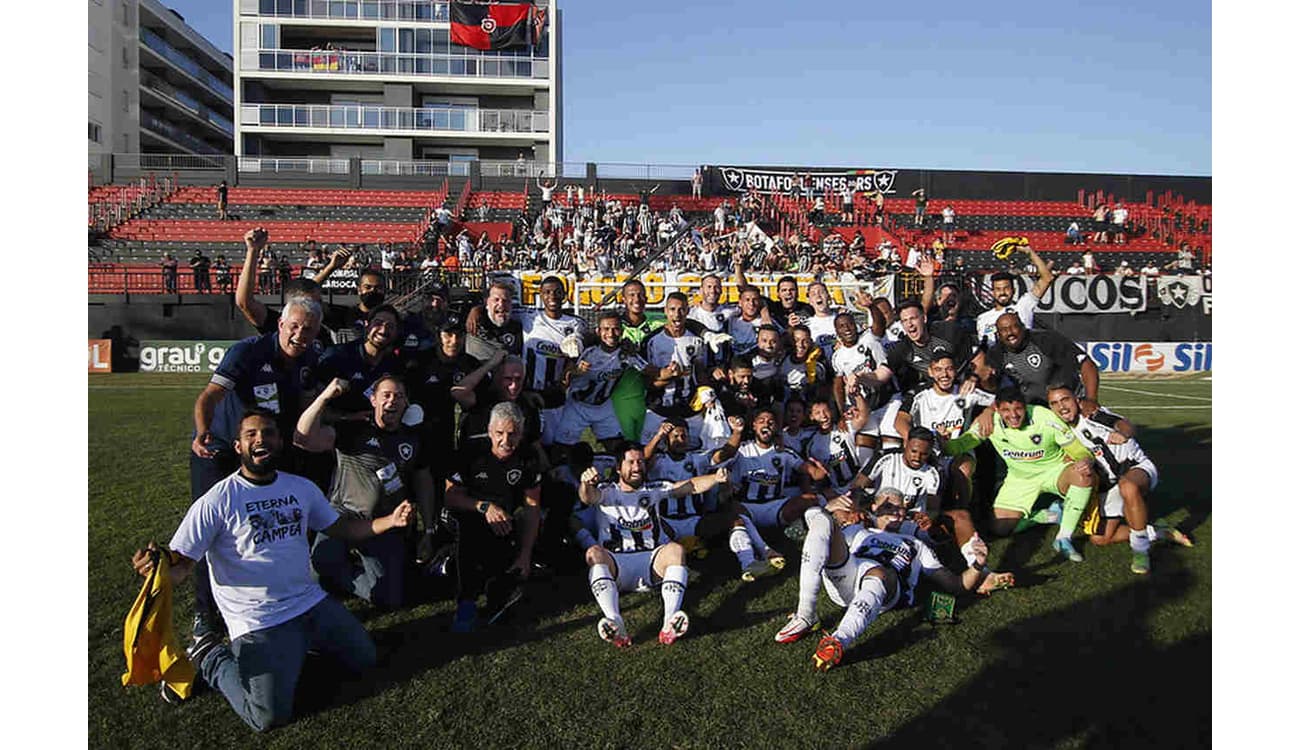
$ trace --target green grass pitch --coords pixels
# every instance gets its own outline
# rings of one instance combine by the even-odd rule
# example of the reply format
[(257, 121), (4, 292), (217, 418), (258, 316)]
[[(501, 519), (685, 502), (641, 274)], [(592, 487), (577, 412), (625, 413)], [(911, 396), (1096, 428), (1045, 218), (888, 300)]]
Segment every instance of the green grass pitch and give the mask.
[[(779, 576), (742, 585), (722, 553), (696, 564), (704, 575), (686, 591), (692, 631), (670, 649), (656, 643), (662, 605), (657, 594), (624, 597), (624, 610), (636, 645), (617, 651), (596, 637), (597, 610), (581, 574), (536, 583), (512, 626), (468, 636), (450, 635), (451, 602), (445, 597), (394, 613), (376, 614), (361, 602), (349, 602), (380, 646), (381, 667), (357, 681), (336, 683), (326, 667), (308, 663), (295, 722), (255, 741), (267, 747), (836, 747), (859, 746), (1065, 747), (1196, 746), (1209, 744), (1211, 627), (1211, 382), (1200, 376), (1164, 381), (1106, 378), (1101, 400), (1139, 425), (1139, 441), (1161, 470), (1151, 514), (1177, 524), (1195, 538), (1196, 548), (1154, 547), (1152, 575), (1141, 579), (1128, 571), (1128, 545), (1097, 548), (1082, 544), (1083, 565), (1055, 560), (1046, 529), (990, 544), (995, 568), (1015, 570), (1019, 587), (984, 600), (960, 599), (956, 624), (927, 625), (917, 609), (888, 612), (878, 620), (832, 672), (819, 674), (811, 668), (812, 642), (776, 645), (772, 637), (796, 603), (798, 548), (779, 539), (792, 564)], [(123, 688), (122, 622), (140, 583), (128, 564), (131, 551), (151, 539), (167, 541), (189, 504), (187, 459), (192, 405), (204, 377), (116, 374), (89, 377), (88, 735), (90, 747), (245, 747), (252, 735), (217, 692), (206, 691), (179, 708), (162, 703), (155, 688)], [(176, 595), (177, 627), (187, 637), (192, 588), (185, 584)], [(820, 612), (832, 624), (839, 614), (823, 596)]]

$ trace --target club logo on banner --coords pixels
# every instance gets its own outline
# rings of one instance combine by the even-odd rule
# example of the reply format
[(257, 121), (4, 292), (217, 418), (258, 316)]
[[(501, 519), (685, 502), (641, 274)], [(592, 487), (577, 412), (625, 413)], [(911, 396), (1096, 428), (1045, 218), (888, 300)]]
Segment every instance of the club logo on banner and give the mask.
[(1157, 279), (1157, 294), (1162, 304), (1179, 309), (1197, 306), (1203, 297), (1210, 294), (1208, 281), (1199, 276), (1163, 276)]
[(798, 189), (800, 176), (807, 175), (810, 179), (810, 188), (817, 192), (838, 192), (849, 186), (856, 192), (891, 194), (895, 192), (895, 186), (898, 170), (879, 170), (869, 169), (831, 172), (825, 171), (811, 171), (763, 170), (732, 166), (717, 166), (724, 187), (731, 192), (788, 193)]

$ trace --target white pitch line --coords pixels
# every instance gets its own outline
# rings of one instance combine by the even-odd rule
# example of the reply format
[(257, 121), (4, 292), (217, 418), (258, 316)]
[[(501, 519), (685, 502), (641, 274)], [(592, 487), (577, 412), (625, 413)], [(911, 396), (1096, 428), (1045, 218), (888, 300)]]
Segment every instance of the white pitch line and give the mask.
[(1189, 396), (1176, 394), (1153, 392), (1136, 389), (1130, 389), (1107, 384), (1106, 390), (1111, 390), (1142, 395), (1166, 398), (1175, 398), (1180, 399), (1211, 402), (1213, 398), (1196, 396)]
[(1199, 410), (1212, 409), (1212, 405), (1208, 404), (1204, 405), (1174, 405), (1170, 406), (1148, 405), (1120, 405), (1108, 403), (1106, 406), (1116, 412), (1120, 412), (1136, 410), (1152, 410), (1156, 409), (1167, 410)]
[(88, 390), (135, 390), (148, 389), (171, 390), (194, 390), (197, 386), (201, 391), (201, 386), (160, 385), (146, 384), (140, 384), (138, 385), (94, 385), (88, 386)]

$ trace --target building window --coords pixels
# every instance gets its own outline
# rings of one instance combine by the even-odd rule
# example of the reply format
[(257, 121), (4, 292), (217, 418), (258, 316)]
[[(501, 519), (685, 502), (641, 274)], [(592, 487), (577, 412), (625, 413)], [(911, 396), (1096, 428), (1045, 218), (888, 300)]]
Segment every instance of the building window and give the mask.
[(101, 143), (102, 135), (102, 129), (100, 125), (93, 122), (88, 122), (88, 137), (90, 141), (97, 143)]

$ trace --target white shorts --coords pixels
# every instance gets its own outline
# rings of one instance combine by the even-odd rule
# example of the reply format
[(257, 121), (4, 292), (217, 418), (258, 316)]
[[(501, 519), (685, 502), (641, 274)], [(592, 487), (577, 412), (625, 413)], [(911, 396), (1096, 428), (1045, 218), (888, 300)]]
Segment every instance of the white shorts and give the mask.
[(788, 496), (765, 502), (742, 502), (743, 507), (749, 514), (755, 526), (759, 528), (766, 528), (783, 525), (780, 520), (780, 512), (782, 507), (794, 497)]
[(678, 540), (685, 536), (695, 536), (695, 532), (701, 517), (695, 516), (677, 519), (660, 516), (661, 520), (666, 527), (671, 530), (671, 535)]
[[(828, 596), (839, 607), (847, 607), (865, 581), (871, 569), (882, 567), (880, 563), (868, 558), (856, 558), (851, 555), (844, 563), (837, 567), (828, 566), (822, 570), (822, 580)], [(902, 588), (901, 582), (895, 589), (894, 595), (881, 605), (881, 611), (890, 610), (898, 601)]]
[[(640, 441), (642, 445), (648, 444), (658, 431), (660, 425), (665, 421), (664, 417), (651, 410), (647, 410)], [(688, 429), (688, 438), (689, 446), (692, 450), (701, 445), (701, 434), (703, 423), (703, 414), (694, 414), (685, 419)]]
[(661, 546), (649, 551), (626, 553), (611, 553), (617, 567), (616, 584), (620, 592), (645, 591), (657, 586), (660, 582), (652, 580), (653, 576), (653, 558), (664, 548)]
[(574, 445), (581, 441), (584, 430), (589, 426), (598, 442), (622, 437), (621, 427), (613, 408), (613, 402), (608, 400), (602, 405), (593, 405), (571, 400), (566, 402), (553, 434), (553, 442), (564, 445)]
[(896, 394), (891, 400), (871, 413), (867, 423), (860, 433), (871, 435), (878, 435), (883, 438), (891, 438), (902, 442), (902, 436), (897, 432), (895, 421), (901, 407), (902, 399), (900, 394)]
[[(1117, 483), (1109, 489), (1102, 503), (1101, 513), (1104, 518), (1123, 518), (1123, 500)], [(1158, 475), (1155, 465), (1148, 459), (1131, 467), (1143, 470), (1148, 475), (1149, 483), (1148, 491), (1156, 489), (1158, 481)]]

